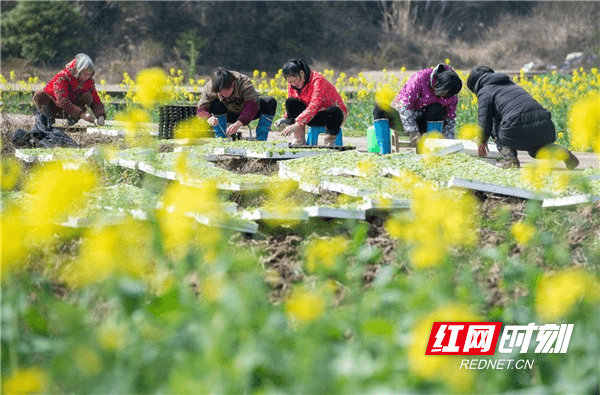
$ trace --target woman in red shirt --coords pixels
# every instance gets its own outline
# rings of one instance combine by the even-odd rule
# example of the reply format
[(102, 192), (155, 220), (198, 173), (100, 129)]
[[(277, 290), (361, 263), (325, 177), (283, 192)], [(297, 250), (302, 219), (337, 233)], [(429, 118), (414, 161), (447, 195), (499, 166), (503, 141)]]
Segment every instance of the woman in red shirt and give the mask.
[(341, 126), (348, 113), (347, 108), (337, 90), (322, 74), (311, 70), (307, 63), (300, 59), (292, 59), (285, 63), (282, 68), (283, 74), (288, 83), (288, 97), (285, 103), (286, 110), (283, 118), (276, 122), (276, 126), (287, 125), (281, 134), (285, 136), (294, 135), (293, 144), (305, 144), (305, 127), (309, 125), (309, 144), (316, 144), (316, 139), (321, 131), (326, 132), (325, 145), (335, 144), (341, 145), (340, 136)]
[(67, 118), (70, 125), (74, 124), (81, 118), (93, 124), (94, 118), (86, 112), (86, 107), (90, 107), (98, 121), (98, 125), (102, 126), (106, 116), (104, 106), (97, 93), (93, 77), (95, 70), (94, 65), (90, 57), (84, 54), (80, 53), (49, 81), (44, 89), (35, 93), (33, 99), (36, 105), (38, 112), (46, 117), (50, 126), (53, 124), (55, 118), (63, 119)]

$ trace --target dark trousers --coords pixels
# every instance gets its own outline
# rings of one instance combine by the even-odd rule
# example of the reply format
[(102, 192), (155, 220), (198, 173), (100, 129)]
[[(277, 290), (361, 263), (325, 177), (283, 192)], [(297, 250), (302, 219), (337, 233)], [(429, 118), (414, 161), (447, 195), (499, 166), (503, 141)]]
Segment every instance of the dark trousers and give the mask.
[(396, 130), (402, 130), (402, 125), (399, 116), (398, 112), (392, 108), (388, 111), (383, 110), (379, 105), (375, 104), (373, 112), (373, 120), (386, 119), (389, 121), (389, 128)]
[(431, 105), (426, 107), (425, 107), (421, 113), (417, 117), (417, 124), (419, 128), (419, 133), (423, 134), (427, 132), (427, 121), (443, 121), (446, 114), (446, 110), (440, 103), (435, 103)]
[[(276, 114), (277, 103), (276, 99), (272, 97), (261, 97), (259, 100), (259, 108), (256, 114), (253, 119), (259, 119), (262, 114), (267, 115), (272, 117)], [(212, 114), (216, 116), (223, 115), (227, 114), (227, 122), (232, 123), (236, 122), (240, 115), (239, 113), (229, 112), (224, 104), (220, 100), (216, 100), (211, 103), (208, 111)]]
[[(35, 92), (33, 99), (34, 102), (38, 111), (42, 111), (42, 107), (46, 106), (49, 108), (51, 117), (57, 119), (67, 119), (69, 116), (69, 114), (57, 105), (53, 100), (44, 90)], [(87, 92), (84, 92), (73, 100), (73, 104), (78, 107), (85, 113), (87, 107), (91, 106), (93, 99), (91, 93)]]
[[(344, 118), (344, 113), (338, 106), (333, 106), (319, 112), (309, 121), (307, 125), (316, 127), (323, 126), (325, 127), (327, 134), (335, 135), (339, 134)], [(294, 98), (288, 98), (285, 103), (286, 111), (289, 119), (295, 120), (295, 118), (301, 114), (307, 107), (301, 100)]]

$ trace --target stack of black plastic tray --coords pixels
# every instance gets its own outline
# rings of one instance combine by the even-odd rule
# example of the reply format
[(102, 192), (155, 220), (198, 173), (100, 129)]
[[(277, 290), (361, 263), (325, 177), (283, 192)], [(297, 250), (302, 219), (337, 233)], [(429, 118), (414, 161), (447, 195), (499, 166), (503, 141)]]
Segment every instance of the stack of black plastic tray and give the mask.
[[(159, 107), (159, 123), (158, 138), (163, 139), (173, 139), (175, 127), (177, 123), (195, 115), (197, 110), (196, 106), (174, 105), (167, 106), (163, 106)], [(183, 132), (187, 132), (184, 129)]]

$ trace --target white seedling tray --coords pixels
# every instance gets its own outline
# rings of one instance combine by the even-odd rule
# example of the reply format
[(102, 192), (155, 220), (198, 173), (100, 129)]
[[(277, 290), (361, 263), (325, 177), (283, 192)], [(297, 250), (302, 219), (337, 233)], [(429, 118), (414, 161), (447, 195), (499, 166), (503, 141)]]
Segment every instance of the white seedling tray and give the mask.
[(116, 137), (124, 137), (127, 133), (123, 130), (109, 128), (93, 127), (87, 127), (87, 133), (91, 134), (93, 133), (97, 133), (109, 136)]
[(190, 213), (185, 214), (203, 225), (225, 229), (246, 233), (257, 233), (259, 227), (257, 223), (249, 221), (242, 223), (230, 223), (227, 221), (216, 223), (209, 217)]
[(303, 208), (307, 212), (309, 217), (315, 217), (338, 218), (351, 219), (366, 220), (366, 215), (365, 210), (356, 208), (331, 207), (327, 206), (311, 206)]
[(342, 193), (350, 196), (357, 197), (361, 197), (366, 196), (372, 194), (376, 192), (375, 190), (365, 190), (350, 186), (341, 183), (337, 183), (329, 181), (323, 181), (320, 185), (320, 189), (328, 191)]
[[(461, 142), (463, 146), (462, 152), (468, 155), (473, 156), (478, 156), (478, 145), (476, 142), (469, 140), (455, 140)], [(501, 155), (497, 149), (496, 144), (492, 143), (488, 143), (488, 149), (489, 151), (486, 157), (489, 158), (501, 158)]]
[(246, 156), (247, 150), (244, 148), (222, 147), (219, 147), (214, 149), (213, 154), (216, 155), (220, 155), (239, 156)]
[(508, 196), (512, 196), (526, 199), (537, 200), (543, 200), (544, 196), (533, 191), (519, 188), (503, 186), (476, 181), (472, 181), (456, 177), (452, 177), (448, 183), (448, 187), (458, 187), (485, 192), (498, 194)]
[(378, 210), (401, 209), (406, 209), (410, 208), (411, 200), (387, 199), (383, 199), (364, 197), (363, 199), (363, 203), (359, 204), (358, 207), (363, 210)]
[(464, 147), (460, 140), (444, 139), (435, 139), (431, 138), (424, 140), (424, 146), (431, 154), (436, 155), (444, 155), (453, 153), (463, 151)]
[(266, 210), (262, 208), (251, 210), (246, 210), (241, 213), (242, 220), (243, 219), (255, 221), (258, 220), (272, 220), (295, 221), (306, 221), (309, 217), (307, 212), (301, 208), (292, 210), (288, 213), (283, 214), (270, 211)]
[(547, 198), (543, 200), (542, 205), (543, 208), (567, 208), (574, 207), (578, 205), (586, 203), (590, 203), (600, 201), (600, 197), (595, 195), (586, 194), (584, 195), (578, 195), (556, 198)]
[(150, 165), (144, 162), (139, 162), (138, 165), (138, 169), (145, 172), (149, 174), (151, 174), (157, 177), (166, 179), (170, 180), (174, 180), (178, 177), (175, 171), (171, 171), (159, 169), (157, 169)]
[(126, 168), (136, 170), (138, 169), (138, 161), (120, 157), (116, 157), (118, 158), (113, 158), (108, 160), (109, 163), (115, 165)]
[(267, 159), (293, 159), (303, 157), (320, 155), (325, 152), (314, 151), (306, 149), (294, 152), (285, 150), (281, 153), (277, 151), (246, 151), (246, 157), (252, 158)]

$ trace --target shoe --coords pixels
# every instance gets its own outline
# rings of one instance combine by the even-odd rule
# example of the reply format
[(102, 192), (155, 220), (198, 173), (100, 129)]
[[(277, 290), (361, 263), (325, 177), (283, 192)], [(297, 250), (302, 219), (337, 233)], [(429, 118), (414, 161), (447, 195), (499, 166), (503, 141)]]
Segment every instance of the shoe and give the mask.
[(501, 162), (496, 163), (496, 166), (502, 169), (518, 168), (520, 167), (520, 163), (518, 159), (514, 158), (516, 159), (510, 160), (505, 160)]
[(569, 157), (565, 160), (564, 164), (565, 163), (567, 169), (571, 170), (577, 167), (579, 164), (580, 163), (577, 157), (571, 152), (569, 152)]
[(324, 145), (327, 146), (332, 147), (336, 145), (335, 142), (336, 144), (337, 135), (334, 135), (326, 134), (324, 141)]

